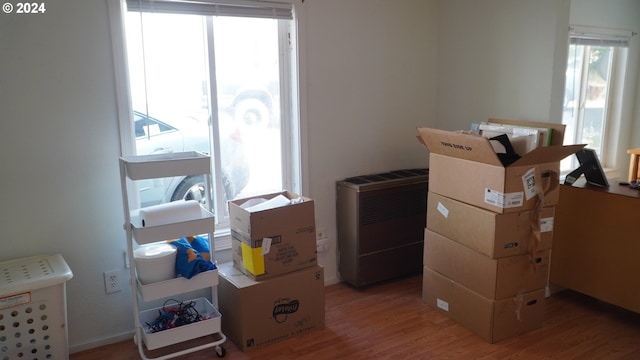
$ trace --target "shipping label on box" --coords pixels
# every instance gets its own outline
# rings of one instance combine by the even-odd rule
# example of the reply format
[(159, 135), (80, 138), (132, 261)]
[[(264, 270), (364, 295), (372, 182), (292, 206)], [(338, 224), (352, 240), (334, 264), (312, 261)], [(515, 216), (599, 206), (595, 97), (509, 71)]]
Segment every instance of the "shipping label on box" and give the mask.
[[(468, 204), (434, 193), (430, 192), (428, 197), (427, 220), (427, 228), (433, 231), (493, 258), (497, 258), (525, 254), (533, 250), (541, 250), (550, 249), (552, 245), (554, 207), (545, 207), (538, 213), (537, 209), (526, 210), (518, 212), (502, 214)], [(535, 226), (534, 222), (539, 222), (539, 226)]]
[(219, 287), (219, 307), (222, 314), (222, 332), (244, 352), (272, 344), (323, 327), (325, 322), (324, 281), (323, 268), (315, 266), (262, 281), (255, 281), (244, 275), (230, 263), (219, 265), (220, 282)]
[(425, 266), (423, 270), (423, 289), (422, 300), (451, 319), (474, 333), (489, 343), (495, 343), (542, 327), (545, 310), (545, 289), (539, 289), (528, 292), (520, 293), (512, 297), (500, 300), (493, 300), (485, 298), (462, 285)]
[(494, 259), (488, 256), (432, 231), (426, 228), (424, 246), (424, 265), (440, 273), (488, 299), (494, 300), (508, 298), (524, 292), (546, 287), (548, 275), (550, 256), (550, 250), (537, 251), (532, 257), (530, 253)]

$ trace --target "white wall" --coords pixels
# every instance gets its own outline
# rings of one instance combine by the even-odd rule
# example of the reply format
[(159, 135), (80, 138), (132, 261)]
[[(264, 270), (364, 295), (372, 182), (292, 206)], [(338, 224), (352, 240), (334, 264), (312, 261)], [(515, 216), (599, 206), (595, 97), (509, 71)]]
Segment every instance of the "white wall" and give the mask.
[(437, 127), (451, 130), (468, 129), (471, 123), (485, 120), (491, 117), (552, 122), (561, 123), (561, 103), (564, 79), (554, 79), (556, 73), (563, 77), (566, 60), (566, 52), (569, 0), (514, 1), (510, 0), (464, 0), (448, 1), (438, 1), (438, 17), (437, 106), (436, 123)]
[(305, 40), (307, 77), (306, 92), (308, 131), (309, 195), (316, 200), (316, 226), (325, 229), (330, 239), (330, 251), (319, 254), (319, 262), (325, 266), (325, 277), (328, 283), (337, 282), (336, 246), (335, 182), (346, 177), (405, 168), (427, 167), (427, 153), (415, 138), (417, 126), (433, 126), (435, 106), (435, 14), (433, 1), (415, 0), (324, 0), (320, 1), (305, 1), (307, 26)]

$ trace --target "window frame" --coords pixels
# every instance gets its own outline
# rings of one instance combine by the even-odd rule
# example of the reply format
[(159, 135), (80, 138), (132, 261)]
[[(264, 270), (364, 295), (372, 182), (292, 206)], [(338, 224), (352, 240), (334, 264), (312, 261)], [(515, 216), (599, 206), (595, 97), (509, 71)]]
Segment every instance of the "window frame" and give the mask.
[[(600, 153), (599, 157), (605, 170), (613, 176), (617, 176), (618, 168), (622, 165), (617, 163), (617, 154), (625, 149), (618, 148), (622, 118), (622, 102), (626, 80), (625, 76), (627, 60), (629, 55), (628, 48), (632, 32), (614, 29), (595, 28), (575, 25), (571, 25), (569, 29), (567, 55), (571, 50), (571, 45), (581, 45), (590, 46), (597, 45), (613, 47), (611, 58), (609, 80), (604, 111)], [(578, 133), (577, 128), (583, 120), (578, 119), (576, 124), (576, 131), (572, 133), (565, 133), (565, 144), (581, 143), (582, 133)], [(566, 174), (578, 166), (576, 157), (570, 157), (570, 166), (561, 170)], [(562, 96), (566, 96), (567, 83), (569, 79), (565, 78), (565, 87)], [(580, 76), (582, 81), (586, 70), (584, 68)], [(581, 113), (583, 104), (578, 106), (577, 112)], [(582, 92), (585, 84), (581, 84), (578, 90)]]
[[(305, 175), (309, 172), (303, 165), (308, 156), (302, 144), (306, 142), (306, 122), (302, 112), (305, 106), (301, 101), (304, 97), (302, 93), (304, 88), (301, 83), (303, 79), (302, 73), (303, 66), (300, 54), (303, 53), (301, 46), (297, 40), (300, 36), (304, 15), (299, 10), (302, 0), (285, 0), (277, 2), (268, 2), (248, 0), (217, 0), (216, 3), (233, 5), (268, 4), (291, 8), (292, 19), (284, 24), (279, 20), (280, 43), (289, 44), (287, 53), (281, 55), (282, 67), (290, 71), (281, 71), (280, 85), (287, 96), (280, 96), (281, 117), (282, 159), (282, 175), (283, 187), (297, 193), (302, 194), (308, 182)], [(136, 140), (129, 82), (126, 48), (125, 16), (127, 12), (126, 0), (108, 0), (108, 6), (111, 29), (115, 77), (117, 107), (120, 141), (121, 156), (134, 154)], [(231, 248), (229, 222), (217, 224), (214, 242), (216, 250)], [(139, 203), (139, 195), (135, 191), (129, 193), (132, 203)], [(216, 91), (213, 81), (210, 86), (212, 101), (215, 101)], [(217, 181), (214, 184), (220, 194), (222, 186), (221, 182)], [(207, 21), (207, 27), (212, 26), (211, 15)], [(180, 3), (180, 1), (171, 0), (166, 2)], [(214, 70), (211, 76), (215, 79)]]

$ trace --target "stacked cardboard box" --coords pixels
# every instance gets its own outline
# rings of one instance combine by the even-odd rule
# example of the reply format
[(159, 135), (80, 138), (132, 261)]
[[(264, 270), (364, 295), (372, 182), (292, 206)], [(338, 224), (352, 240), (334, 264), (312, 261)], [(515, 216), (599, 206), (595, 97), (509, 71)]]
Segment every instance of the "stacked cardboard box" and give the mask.
[(523, 126), (553, 128), (553, 136), (550, 146), (536, 148), (506, 167), (501, 163), (488, 139), (476, 135), (425, 128), (418, 128), (418, 138), (430, 151), (430, 181), (424, 247), (423, 301), (475, 333), (486, 341), (492, 343), (539, 328), (542, 324), (552, 238), (554, 208), (559, 199), (559, 182), (560, 160), (580, 149), (584, 145), (562, 146), (564, 125), (491, 119), (491, 121)]
[(220, 281), (218, 288), (219, 308), (222, 315), (222, 332), (243, 351), (248, 351), (269, 345), (282, 340), (324, 327), (324, 280), (323, 269), (317, 265), (261, 281), (254, 280), (246, 276), (230, 262), (219, 266)]
[[(313, 266), (317, 264), (315, 233), (314, 200), (286, 191), (262, 195), (236, 200), (229, 202), (229, 213), (232, 238), (233, 264), (247, 276), (255, 280), (263, 280), (276, 276)], [(243, 205), (257, 202), (255, 200), (264, 200), (274, 202), (273, 207), (264, 206), (262, 210), (256, 205), (252, 208)], [(285, 205), (286, 201), (292, 202)]]
[[(324, 278), (323, 269), (317, 265), (315, 235), (314, 201), (286, 191), (228, 202), (232, 236), (233, 262), (219, 266), (219, 308), (222, 315), (222, 329), (229, 339), (245, 352), (324, 326)], [(259, 199), (275, 205), (269, 206), (245, 207)]]

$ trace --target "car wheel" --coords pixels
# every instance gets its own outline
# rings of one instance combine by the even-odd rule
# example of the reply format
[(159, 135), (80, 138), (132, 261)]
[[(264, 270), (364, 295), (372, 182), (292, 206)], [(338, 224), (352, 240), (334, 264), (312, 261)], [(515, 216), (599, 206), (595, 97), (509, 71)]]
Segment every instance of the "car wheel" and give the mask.
[(253, 98), (244, 99), (237, 103), (234, 109), (234, 118), (237, 122), (239, 127), (247, 129), (262, 129), (268, 127), (270, 120), (270, 113), (268, 107), (260, 100)]
[(206, 202), (205, 185), (204, 176), (191, 176), (184, 179), (177, 187), (172, 196), (171, 201), (182, 200), (195, 200), (203, 204)]
[[(198, 176), (190, 176), (184, 179), (176, 188), (171, 198), (171, 201), (182, 200), (196, 200), (202, 204), (206, 204), (205, 181), (203, 174)], [(233, 194), (233, 185), (226, 175), (224, 173), (222, 177), (223, 182), (225, 201), (228, 199), (232, 199), (235, 194)]]

